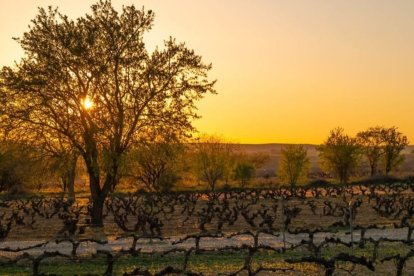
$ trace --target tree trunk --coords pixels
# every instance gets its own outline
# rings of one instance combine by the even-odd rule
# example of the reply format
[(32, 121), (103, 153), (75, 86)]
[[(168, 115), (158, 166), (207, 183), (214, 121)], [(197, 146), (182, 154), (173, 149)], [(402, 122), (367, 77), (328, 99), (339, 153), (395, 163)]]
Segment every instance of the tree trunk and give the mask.
[(331, 266), (328, 266), (324, 269), (326, 269), (325, 272), (325, 276), (332, 276), (334, 273), (335, 269), (335, 265)]
[(385, 175), (389, 175), (389, 173), (391, 170), (391, 165), (388, 164), (390, 163), (387, 163), (385, 171)]
[(376, 173), (376, 164), (374, 163), (372, 163), (370, 167), (371, 167), (370, 176), (373, 177)]
[(388, 175), (392, 168), (392, 159), (391, 157), (387, 155), (386, 157), (385, 164), (386, 162), (385, 167), (385, 175)]
[(103, 184), (101, 188), (101, 177), (100, 168), (98, 160), (98, 153), (96, 144), (94, 140), (89, 137), (84, 138), (88, 142), (88, 151), (82, 155), (86, 164), (87, 169), (89, 177), (90, 190), (92, 199), (92, 207), (90, 213), (91, 219), (91, 223), (93, 227), (103, 227), (103, 217), (104, 203), (106, 198), (110, 192), (115, 186), (118, 180), (118, 174), (119, 160), (123, 152), (119, 151), (114, 152), (113, 156), (110, 160), (112, 163), (109, 170), (105, 172), (106, 176)]
[(64, 195), (67, 191), (67, 179), (64, 175), (62, 178), (61, 176), (62, 186), (63, 192), (63, 196), (61, 197), (64, 197)]
[(102, 192), (100, 185), (100, 181), (99, 174), (97, 174), (89, 165), (88, 168), (88, 172), (89, 176), (90, 188), (92, 200), (92, 207), (90, 215), (91, 217), (91, 223), (93, 227), (103, 227), (103, 207), (106, 196), (107, 195)]
[(103, 196), (101, 193), (99, 196), (93, 197), (92, 207), (91, 214), (91, 223), (93, 227), (103, 227), (103, 209), (104, 203), (106, 196)]
[(211, 181), (210, 185), (212, 193), (213, 192), (215, 191), (216, 181)]
[(99, 174), (97, 175), (92, 168), (88, 169), (89, 173), (90, 181), (90, 186), (92, 198), (92, 202), (91, 219), (92, 226), (99, 227), (103, 227), (103, 213), (104, 203), (106, 198), (111, 190), (116, 186), (117, 182), (118, 165), (114, 164), (112, 167), (112, 171), (107, 173), (105, 181), (101, 189)]

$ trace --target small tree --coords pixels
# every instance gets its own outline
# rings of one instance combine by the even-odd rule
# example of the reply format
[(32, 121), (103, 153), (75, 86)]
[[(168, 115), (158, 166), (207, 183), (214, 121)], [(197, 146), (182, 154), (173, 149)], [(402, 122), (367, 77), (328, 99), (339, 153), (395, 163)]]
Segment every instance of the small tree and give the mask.
[(265, 165), (270, 159), (270, 155), (266, 153), (261, 152), (258, 152), (254, 153), (249, 153), (246, 157), (248, 161), (249, 162), (254, 166), (256, 170)]
[(385, 129), (382, 127), (376, 126), (378, 127), (372, 127), (365, 131), (359, 132), (357, 135), (357, 140), (361, 147), (363, 153), (366, 157), (368, 161), (370, 168), (370, 175), (371, 177), (377, 174), (378, 164), (380, 162), (381, 158), (384, 154), (384, 133)]
[(71, 151), (62, 151), (54, 153), (50, 152), (51, 156), (50, 157), (51, 167), (55, 172), (62, 182), (62, 186), (63, 192), (67, 192), (68, 200), (74, 203), (76, 198), (75, 191), (75, 183), (77, 164), (79, 157), (79, 153), (75, 150)]
[(240, 182), (240, 185), (243, 189), (253, 177), (255, 173), (255, 169), (254, 165), (246, 161), (241, 161), (243, 162), (238, 163), (235, 168), (234, 171), (234, 178)]
[(39, 186), (40, 187), (43, 181), (49, 176), (48, 171), (48, 163), (40, 158), (37, 149), (27, 145), (6, 141), (0, 142), (0, 192), (4, 191), (8, 191), (12, 193), (22, 192), (28, 188)]
[(407, 137), (398, 131), (398, 127), (391, 127), (383, 130), (382, 135), (384, 142), (384, 156), (385, 174), (389, 175), (388, 174), (400, 164), (404, 161), (404, 157), (401, 153), (409, 143)]
[(330, 134), (325, 143), (318, 147), (319, 152), (319, 156), (324, 167), (335, 174), (339, 179), (340, 184), (346, 184), (352, 171), (356, 168), (360, 159), (360, 154), (361, 152), (360, 147), (356, 139), (344, 134), (342, 128), (336, 128), (330, 132)]
[(290, 184), (293, 188), (297, 183), (298, 181), (306, 179), (307, 175), (309, 171), (309, 163), (310, 165), (309, 159), (307, 156), (307, 149), (302, 145), (288, 145), (281, 150), (281, 155), (280, 159), (279, 172), (283, 180)]
[(216, 136), (202, 136), (198, 142), (194, 144), (194, 166), (195, 172), (198, 178), (203, 181), (206, 181), (212, 191), (215, 190), (217, 182), (226, 178), (230, 174), (232, 166), (235, 146), (233, 144), (226, 142), (221, 138)]
[(59, 178), (62, 183), (63, 192), (67, 192), (68, 200), (74, 202), (75, 200), (75, 182), (77, 163), (79, 157), (79, 153), (64, 136), (51, 130), (47, 130), (41, 127), (33, 127), (33, 125), (9, 117), (2, 120), (0, 120), (0, 126), (3, 130), (2, 136), (9, 141), (13, 141), (14, 144), (24, 147), (23, 145), (30, 145), (32, 150), (31, 155), (37, 155), (36, 159), (42, 160), (43, 165), (47, 165), (47, 169), (51, 170), (53, 175)]
[(179, 180), (178, 172), (178, 159), (182, 149), (181, 145), (162, 142), (163, 143), (153, 143), (143, 144), (131, 151), (127, 158), (128, 167), (126, 170), (128, 171), (127, 176), (131, 177), (139, 182), (144, 184), (148, 190), (160, 192), (171, 190), (175, 183)]

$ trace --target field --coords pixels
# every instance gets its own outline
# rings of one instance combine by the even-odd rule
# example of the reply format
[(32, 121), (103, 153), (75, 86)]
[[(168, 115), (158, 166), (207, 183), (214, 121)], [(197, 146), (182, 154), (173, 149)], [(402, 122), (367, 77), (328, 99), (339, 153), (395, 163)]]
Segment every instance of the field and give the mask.
[(105, 205), (105, 228), (89, 227), (88, 198), (79, 198), (73, 206), (59, 198), (48, 197), (7, 200), (0, 201), (1, 222), (0, 227), (0, 274), (117, 275), (164, 275), (168, 274), (207, 275), (223, 274), (228, 275), (285, 274), (324, 275), (359, 274), (368, 275), (409, 273), (414, 271), (413, 247), (414, 215), (413, 182), (378, 185), (369, 184), (348, 186), (306, 187), (291, 189), (283, 188), (268, 190), (245, 190), (210, 193), (132, 194), (119, 195), (109, 198)]

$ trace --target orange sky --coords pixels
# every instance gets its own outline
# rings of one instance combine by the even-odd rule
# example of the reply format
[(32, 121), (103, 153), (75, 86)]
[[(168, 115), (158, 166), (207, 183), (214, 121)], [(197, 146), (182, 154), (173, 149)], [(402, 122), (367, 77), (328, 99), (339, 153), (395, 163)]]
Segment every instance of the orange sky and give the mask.
[[(217, 95), (209, 95), (199, 103), (199, 113), (204, 117), (194, 123), (201, 132), (222, 135), (234, 141), (249, 143), (285, 142), (294, 143), (321, 143), (333, 127), (342, 126), (350, 135), (374, 125), (396, 126), (413, 141), (414, 131), (414, 1), (410, 0), (291, 0), (287, 1), (265, 0), (218, 0), (200, 1), (188, 0), (172, 1), (150, 0), (146, 1), (112, 0), (116, 7), (131, 3), (151, 9), (157, 14), (153, 30), (147, 36), (148, 47), (152, 48), (170, 36), (185, 42), (207, 61), (213, 63), (212, 78), (217, 78)], [(10, 65), (22, 55), (19, 45), (10, 38), (22, 35), (37, 12), (36, 6), (58, 5), (61, 11), (71, 17), (78, 17), (89, 11), (89, 6), (95, 1), (77, 0), (64, 1), (54, 0), (2, 0), (0, 5), (0, 65)]]

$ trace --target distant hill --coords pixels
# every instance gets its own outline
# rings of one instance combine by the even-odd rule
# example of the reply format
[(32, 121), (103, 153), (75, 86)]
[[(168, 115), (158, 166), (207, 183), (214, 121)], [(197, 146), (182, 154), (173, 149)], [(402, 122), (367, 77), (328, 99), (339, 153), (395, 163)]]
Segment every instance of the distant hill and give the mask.
[[(240, 150), (248, 154), (262, 153), (270, 155), (270, 160), (261, 168), (257, 172), (258, 176), (266, 176), (264, 175), (274, 176), (277, 169), (279, 165), (279, 161), (281, 153), (282, 148), (289, 144), (285, 144), (272, 143), (270, 144), (239, 144)], [(399, 172), (406, 174), (414, 174), (414, 145), (410, 145), (402, 152), (405, 156), (405, 160), (403, 164), (399, 167)], [(318, 164), (318, 152), (316, 149), (316, 145), (308, 144), (304, 144), (308, 151), (308, 155), (310, 159), (311, 163), (311, 173), (315, 173), (320, 172), (320, 168)]]

